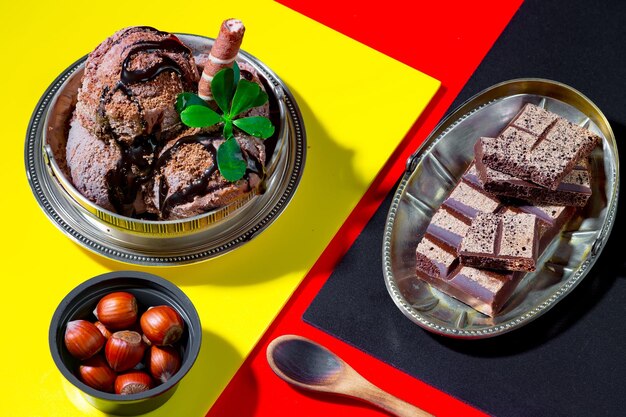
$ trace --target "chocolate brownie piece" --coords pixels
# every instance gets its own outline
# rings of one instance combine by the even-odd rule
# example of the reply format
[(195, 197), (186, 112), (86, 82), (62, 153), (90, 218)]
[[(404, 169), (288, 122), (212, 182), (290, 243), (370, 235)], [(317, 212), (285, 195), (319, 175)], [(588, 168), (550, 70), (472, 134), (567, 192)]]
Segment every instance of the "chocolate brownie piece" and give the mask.
[(481, 268), (515, 271), (534, 271), (538, 254), (538, 246), (539, 234), (537, 216), (530, 214), (499, 214), (481, 213), (475, 218), (462, 242), (459, 252), (460, 261), (463, 265)]
[(460, 265), (454, 253), (428, 238), (424, 238), (418, 245), (416, 252), (416, 272), (418, 277), (440, 291), (470, 306), (480, 312), (492, 317), (498, 313), (509, 298), (519, 282), (523, 273), (519, 272), (503, 272), (478, 269)]
[(497, 138), (480, 138), (475, 145), (475, 153), (476, 163), (481, 170), (481, 164), (496, 170), (534, 183), (552, 190), (556, 189), (561, 181), (573, 168), (577, 161), (587, 157), (600, 141), (599, 136), (556, 115), (547, 118), (539, 108), (531, 104), (527, 104), (508, 126), (503, 130)]
[(485, 191), (501, 196), (514, 198), (535, 204), (541, 204), (571, 206), (585, 206), (591, 194), (591, 170), (587, 157), (577, 163), (573, 170), (564, 177), (555, 190), (550, 190), (530, 182), (490, 168), (482, 164), (476, 169), (477, 175)]

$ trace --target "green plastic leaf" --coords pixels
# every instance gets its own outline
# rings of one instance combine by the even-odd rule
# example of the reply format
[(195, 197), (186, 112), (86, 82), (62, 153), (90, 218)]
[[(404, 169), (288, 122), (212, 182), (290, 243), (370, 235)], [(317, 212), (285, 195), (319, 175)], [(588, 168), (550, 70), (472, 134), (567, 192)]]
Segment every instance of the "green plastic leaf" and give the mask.
[(192, 105), (200, 105), (208, 107), (208, 103), (197, 95), (193, 93), (187, 92), (183, 92), (177, 96), (175, 107), (176, 111), (180, 114), (184, 109)]
[(182, 122), (189, 127), (199, 128), (211, 126), (222, 121), (222, 117), (217, 113), (208, 107), (200, 105), (191, 105), (184, 109), (180, 114)]
[(221, 144), (217, 151), (217, 156), (218, 168), (222, 176), (229, 181), (234, 182), (240, 179), (244, 176), (247, 166), (246, 162), (243, 157), (239, 144), (233, 136)]
[(257, 116), (253, 117), (249, 117), (245, 118), (237, 119), (233, 121), (234, 125), (245, 132), (251, 135), (259, 138), (266, 139), (273, 135), (275, 129), (270, 120), (264, 117)]
[(261, 90), (258, 84), (242, 79), (238, 82), (238, 86), (233, 98), (230, 114), (233, 118), (237, 115), (253, 107)]
[(211, 82), (211, 91), (214, 99), (224, 114), (227, 114), (229, 110), (231, 101), (233, 97), (235, 89), (234, 88), (234, 72), (232, 68), (224, 68), (216, 73)]
[(224, 126), (223, 130), (224, 138), (228, 139), (234, 136), (233, 133), (233, 122), (229, 120), (225, 120), (224, 122)]

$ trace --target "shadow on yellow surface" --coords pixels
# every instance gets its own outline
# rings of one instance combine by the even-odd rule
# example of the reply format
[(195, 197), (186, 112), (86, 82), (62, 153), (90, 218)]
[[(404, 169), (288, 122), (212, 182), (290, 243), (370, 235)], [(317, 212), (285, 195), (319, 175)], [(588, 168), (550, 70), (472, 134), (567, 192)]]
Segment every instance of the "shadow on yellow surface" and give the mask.
[[(165, 413), (159, 415), (182, 416), (203, 416), (217, 398), (243, 360), (242, 356), (238, 353), (234, 347), (223, 338), (212, 332), (203, 329), (201, 347), (198, 358), (190, 371), (181, 382), (178, 390), (170, 400), (159, 409)], [(253, 407), (257, 402), (256, 398), (247, 398), (245, 402), (249, 402)], [(190, 400), (189, 396), (193, 396), (193, 401)]]

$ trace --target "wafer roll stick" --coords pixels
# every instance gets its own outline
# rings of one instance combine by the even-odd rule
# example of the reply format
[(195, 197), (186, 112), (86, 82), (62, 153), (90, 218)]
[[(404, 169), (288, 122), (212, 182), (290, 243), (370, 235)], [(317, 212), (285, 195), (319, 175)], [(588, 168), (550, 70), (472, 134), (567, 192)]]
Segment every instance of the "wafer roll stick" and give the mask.
[(245, 27), (241, 21), (237, 19), (227, 19), (222, 24), (218, 35), (210, 52), (209, 57), (203, 71), (198, 87), (198, 95), (203, 99), (209, 101), (213, 100), (211, 92), (211, 82), (215, 74), (222, 69), (228, 67), (232, 67), (239, 50), (243, 37), (245, 31)]

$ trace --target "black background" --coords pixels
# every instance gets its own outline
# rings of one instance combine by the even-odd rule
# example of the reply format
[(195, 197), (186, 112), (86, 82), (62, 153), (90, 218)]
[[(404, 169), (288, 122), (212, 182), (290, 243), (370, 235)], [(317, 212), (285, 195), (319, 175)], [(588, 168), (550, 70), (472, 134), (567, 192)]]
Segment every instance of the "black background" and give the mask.
[[(392, 195), (392, 191), (336, 269), (304, 315), (304, 320), (330, 333), (372, 355), (462, 400), (498, 417), (561, 416), (626, 416), (626, 259), (624, 197), (620, 198), (617, 220), (610, 238), (597, 264), (575, 290), (550, 311), (523, 328), (495, 338), (471, 341), (456, 340), (433, 335), (409, 321), (393, 303), (384, 285), (381, 262), (382, 234)], [(531, 0), (524, 3), (460, 94), (451, 110), (478, 92), (498, 82), (515, 78), (538, 77), (552, 79), (573, 86), (595, 102), (609, 120), (616, 136), (620, 154), (625, 155), (626, 121), (626, 1), (551, 1)]]

